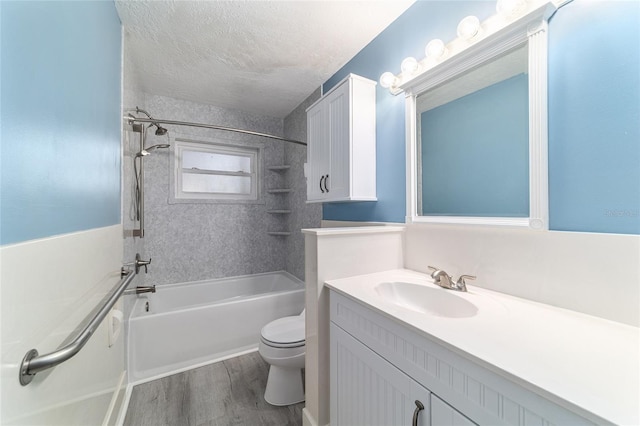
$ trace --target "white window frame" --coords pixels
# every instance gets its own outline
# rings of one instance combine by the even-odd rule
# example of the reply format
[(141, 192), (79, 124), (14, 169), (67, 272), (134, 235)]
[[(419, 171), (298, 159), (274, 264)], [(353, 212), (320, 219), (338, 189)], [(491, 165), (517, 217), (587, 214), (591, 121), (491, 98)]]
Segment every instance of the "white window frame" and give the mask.
[[(235, 143), (221, 139), (195, 139), (179, 137), (174, 137), (171, 144), (171, 165), (172, 175), (170, 193), (170, 204), (185, 203), (222, 203), (245, 204), (263, 204), (262, 193), (262, 171), (263, 145), (248, 143)], [(251, 178), (251, 190), (249, 194), (203, 192), (188, 192), (182, 191), (182, 179), (185, 172), (182, 166), (182, 154), (184, 150), (249, 157), (251, 162), (251, 170), (248, 174), (243, 172), (209, 171), (202, 170), (194, 171), (186, 171), (186, 173), (192, 173), (225, 176), (247, 176)]]

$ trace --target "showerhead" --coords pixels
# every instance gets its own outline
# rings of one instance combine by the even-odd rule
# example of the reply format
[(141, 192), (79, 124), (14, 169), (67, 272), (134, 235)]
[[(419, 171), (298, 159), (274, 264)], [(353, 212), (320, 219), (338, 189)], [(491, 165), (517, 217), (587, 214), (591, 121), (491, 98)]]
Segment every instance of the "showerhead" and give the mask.
[[(142, 157), (150, 154), (152, 150), (161, 149), (165, 149), (170, 147), (170, 145), (168, 144), (158, 144), (146, 148), (136, 154), (136, 157)], [(166, 128), (165, 131), (166, 133)]]
[[(164, 135), (166, 134), (168, 130), (160, 125), (159, 123), (155, 121), (151, 121), (151, 123), (149, 127), (152, 125), (156, 127), (155, 135), (160, 136)], [(153, 119), (147, 111), (143, 110), (138, 107), (134, 110), (138, 113), (142, 113), (146, 115), (150, 120), (154, 120)]]

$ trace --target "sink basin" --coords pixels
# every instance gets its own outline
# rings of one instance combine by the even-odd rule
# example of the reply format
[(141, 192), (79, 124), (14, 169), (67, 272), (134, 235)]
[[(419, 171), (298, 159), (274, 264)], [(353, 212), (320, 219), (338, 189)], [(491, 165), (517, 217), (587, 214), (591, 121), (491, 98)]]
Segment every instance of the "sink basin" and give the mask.
[(471, 317), (477, 314), (478, 308), (472, 303), (449, 290), (410, 283), (402, 282), (384, 282), (375, 287), (376, 293), (387, 301), (392, 303), (402, 308), (414, 311), (443, 317), (458, 318)]

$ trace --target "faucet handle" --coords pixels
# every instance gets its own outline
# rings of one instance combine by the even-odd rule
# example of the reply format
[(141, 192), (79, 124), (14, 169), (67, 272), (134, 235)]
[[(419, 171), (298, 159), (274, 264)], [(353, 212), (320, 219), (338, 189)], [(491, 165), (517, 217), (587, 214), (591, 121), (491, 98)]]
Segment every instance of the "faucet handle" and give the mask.
[(151, 262), (151, 258), (148, 260), (142, 260), (139, 253), (137, 253), (135, 259), (134, 263), (135, 269), (135, 273), (138, 274), (142, 266), (143, 267), (144, 267), (146, 274), (148, 271), (148, 266)]
[(447, 289), (451, 289), (453, 285), (452, 281), (452, 277), (443, 270), (431, 266), (428, 267), (434, 271), (431, 274), (432, 280), (433, 278), (435, 284)]
[(470, 275), (469, 275), (461, 275), (458, 279), (456, 283), (458, 285), (466, 285), (466, 279), (470, 280), (474, 280), (478, 277)]
[(434, 276), (440, 269), (436, 267), (430, 266), (427, 267), (431, 270), (432, 270), (431, 274), (430, 274), (433, 278)]

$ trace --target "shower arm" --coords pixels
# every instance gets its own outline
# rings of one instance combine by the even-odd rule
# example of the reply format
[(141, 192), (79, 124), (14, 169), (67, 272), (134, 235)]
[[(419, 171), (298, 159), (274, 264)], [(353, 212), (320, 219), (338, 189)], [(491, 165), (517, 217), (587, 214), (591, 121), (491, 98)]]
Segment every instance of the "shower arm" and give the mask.
[[(263, 137), (295, 144), (304, 146), (308, 146), (306, 142), (281, 137), (269, 134), (234, 128), (208, 124), (170, 120), (151, 118), (139, 118), (132, 115), (126, 115), (122, 118), (130, 124), (139, 123), (150, 123), (155, 125), (159, 124), (184, 126), (204, 128), (233, 132)], [(143, 113), (150, 117), (144, 110), (136, 109), (138, 111)]]

